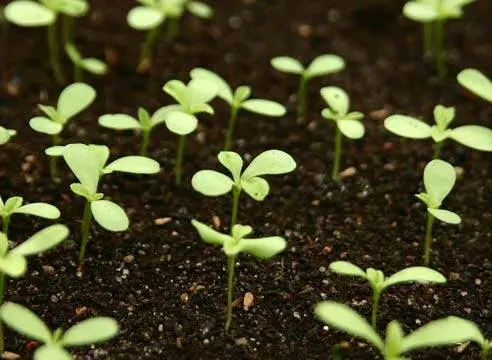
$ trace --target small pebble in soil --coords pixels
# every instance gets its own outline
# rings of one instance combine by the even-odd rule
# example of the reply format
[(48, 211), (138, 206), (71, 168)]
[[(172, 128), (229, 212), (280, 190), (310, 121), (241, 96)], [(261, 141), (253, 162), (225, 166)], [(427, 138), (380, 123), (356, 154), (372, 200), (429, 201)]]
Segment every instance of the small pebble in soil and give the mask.
[(130, 255), (125, 256), (123, 259), (127, 264), (129, 264), (133, 262), (134, 258), (134, 256), (130, 254)]
[(347, 168), (341, 172), (339, 174), (340, 179), (342, 179), (354, 176), (357, 172), (357, 169), (354, 167), (351, 167)]
[(164, 218), (160, 218), (154, 219), (154, 224), (160, 226), (160, 225), (164, 225), (170, 222), (173, 219), (170, 217), (162, 217)]
[(242, 25), (242, 19), (238, 16), (231, 16), (228, 21), (229, 25), (232, 29), (237, 29), (241, 27)]
[(54, 267), (53, 267), (49, 265), (43, 265), (42, 267), (44, 274), (48, 275), (52, 275), (56, 272), (55, 271)]
[(242, 338), (239, 338), (235, 340), (235, 344), (238, 346), (244, 346), (248, 344), (248, 342), (246, 338), (244, 337), (240, 337)]

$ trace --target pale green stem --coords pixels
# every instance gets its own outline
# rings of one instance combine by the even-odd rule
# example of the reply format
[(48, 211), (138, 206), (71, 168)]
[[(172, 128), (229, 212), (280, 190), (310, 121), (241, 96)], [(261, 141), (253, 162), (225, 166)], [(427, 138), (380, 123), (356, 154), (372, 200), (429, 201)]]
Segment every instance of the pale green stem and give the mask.
[(445, 21), (442, 19), (438, 19), (435, 23), (435, 33), (436, 37), (435, 44), (435, 52), (437, 72), (439, 77), (444, 77), (446, 74), (446, 69), (444, 49), (444, 25)]
[(342, 134), (336, 123), (335, 124), (336, 128), (335, 141), (335, 149), (333, 161), (332, 178), (332, 180), (337, 181), (339, 180), (340, 164), (341, 153), (342, 139)]
[(81, 244), (79, 252), (79, 268), (82, 268), (85, 256), (86, 249), (89, 239), (89, 235), (90, 225), (92, 217), (91, 206), (91, 202), (87, 199), (84, 208), (83, 219), (81, 231)]
[(166, 36), (166, 42), (170, 42), (174, 40), (174, 38), (178, 35), (179, 29), (179, 27), (180, 17), (176, 18), (168, 18), (168, 26)]
[(435, 148), (433, 156), (433, 160), (434, 160), (438, 159), (441, 153), (442, 148), (444, 143), (444, 141), (440, 141), (435, 144)]
[(144, 62), (148, 61), (152, 55), (153, 49), (157, 41), (158, 36), (162, 25), (162, 23), (161, 23), (154, 28), (149, 31), (148, 31), (145, 42), (142, 47), (138, 63), (137, 70), (141, 68)]
[(232, 230), (233, 226), (237, 223), (237, 218), (239, 202), (240, 192), (241, 194), (241, 189), (235, 186), (233, 186), (233, 203), (232, 208), (231, 223), (230, 230), (232, 235)]
[(301, 78), (298, 90), (297, 97), (297, 114), (298, 118), (303, 118), (305, 115), (307, 111), (307, 100), (306, 85), (307, 87), (308, 78), (304, 76), (301, 76)]
[(62, 20), (62, 30), (63, 40), (65, 45), (71, 42), (72, 42), (73, 19), (71, 16), (67, 15), (63, 15)]
[(2, 222), (3, 220), (3, 230), (2, 230), (4, 234), (8, 237), (8, 231), (10, 220), (10, 216), (8, 215), (4, 217), (3, 216)]
[(380, 297), (381, 293), (380, 290), (374, 289), (373, 290), (373, 299), (372, 306), (371, 323), (374, 330), (376, 330), (377, 324), (378, 309), (379, 305)]
[(150, 136), (150, 130), (142, 130), (142, 137), (140, 147), (140, 156), (146, 156), (149, 144)]
[(490, 347), (490, 344), (486, 342), (486, 344), (482, 346), (481, 356), (481, 360), (487, 360), (488, 358), (489, 351)]
[(58, 50), (58, 46), (56, 34), (56, 20), (54, 23), (48, 26), (48, 40), (50, 60), (51, 65), (55, 78), (58, 83), (64, 83), (64, 78), (62, 73), (61, 68)]
[[(60, 182), (58, 175), (57, 167), (58, 157), (54, 156), (50, 156), (50, 171), (51, 177), (53, 182), (56, 183)], [(56, 146), (59, 144), (60, 140), (58, 135), (54, 134), (53, 136), (52, 134), (52, 146)]]
[(424, 266), (428, 266), (429, 264), (430, 259), (430, 255), (432, 240), (432, 228), (434, 220), (434, 216), (432, 214), (428, 213), (427, 223), (426, 230), (424, 248)]
[(231, 324), (232, 320), (232, 306), (233, 288), (234, 280), (235, 260), (235, 256), (228, 256), (227, 267), (228, 276), (227, 291), (227, 310), (225, 328), (225, 332), (227, 332)]
[(430, 54), (433, 52), (432, 35), (432, 31), (433, 23), (431, 22), (425, 22), (423, 25), (423, 39), (424, 55), (426, 54)]
[(187, 139), (186, 135), (181, 135), (180, 137), (179, 135), (177, 154), (174, 173), (175, 171), (175, 183), (176, 185), (180, 185), (181, 181), (182, 169), (182, 165), (184, 154), (186, 143), (186, 139)]
[(233, 135), (237, 117), (238, 112), (239, 108), (235, 106), (232, 106), (227, 130), (226, 137), (224, 145), (224, 151), (229, 151), (231, 147)]
[(83, 71), (82, 67), (78, 64), (74, 64), (74, 82), (82, 82), (83, 80)]
[[(2, 272), (0, 272), (0, 307), (3, 303), (4, 297), (5, 277), (5, 274)], [(1, 321), (0, 324), (0, 357), (1, 357), (3, 353), (5, 348), (4, 345), (4, 338), (3, 325)]]

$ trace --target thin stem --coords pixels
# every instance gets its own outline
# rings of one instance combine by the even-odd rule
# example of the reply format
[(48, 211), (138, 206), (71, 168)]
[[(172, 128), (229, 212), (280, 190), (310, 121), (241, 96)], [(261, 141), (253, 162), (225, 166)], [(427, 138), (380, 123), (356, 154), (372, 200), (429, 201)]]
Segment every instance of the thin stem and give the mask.
[(142, 130), (142, 137), (140, 147), (140, 156), (145, 156), (147, 155), (147, 151), (149, 144), (150, 134), (150, 130)]
[(434, 220), (434, 216), (432, 214), (428, 213), (427, 223), (426, 230), (424, 248), (424, 266), (428, 266), (429, 264), (430, 259), (430, 255), (432, 240), (432, 228)]
[(340, 130), (336, 124), (335, 145), (335, 151), (333, 161), (332, 176), (332, 180), (337, 181), (339, 180), (340, 164), (341, 153), (342, 139), (342, 135)]
[(433, 52), (432, 35), (432, 29), (433, 23), (431, 22), (425, 22), (423, 25), (423, 39), (424, 55), (426, 54), (430, 54)]
[(170, 42), (174, 40), (174, 38), (178, 35), (179, 29), (179, 25), (180, 17), (176, 18), (168, 18), (168, 26), (166, 36), (166, 42)]
[(86, 249), (89, 238), (89, 233), (90, 225), (92, 217), (91, 206), (91, 202), (87, 199), (84, 208), (83, 219), (81, 231), (81, 239), (82, 239), (80, 248), (79, 253), (79, 268), (82, 268), (85, 256)]
[(231, 111), (229, 120), (228, 125), (225, 142), (224, 145), (224, 151), (229, 151), (231, 147), (234, 130), (237, 117), (238, 109), (238, 107), (234, 106), (232, 108), (231, 106)]
[(241, 189), (235, 186), (233, 186), (233, 203), (232, 207), (231, 224), (230, 230), (232, 234), (232, 230), (233, 226), (237, 223), (237, 216), (239, 203), (239, 199), (241, 191)]
[(162, 23), (154, 28), (147, 32), (146, 39), (142, 47), (137, 67), (137, 71), (140, 71), (146, 68), (150, 65), (150, 57), (151, 59), (153, 49), (157, 41), (158, 36), (162, 25)]
[(445, 141), (441, 141), (436, 143), (434, 152), (433, 156), (433, 160), (435, 160), (439, 158), (444, 142)]
[(297, 95), (297, 114), (298, 118), (302, 118), (305, 116), (307, 109), (307, 96), (306, 92), (307, 78), (304, 76), (302, 76), (300, 82)]
[(56, 20), (54, 23), (48, 26), (48, 40), (50, 60), (51, 65), (55, 78), (58, 83), (64, 83), (64, 78), (61, 69), (58, 50), (58, 45), (56, 35)]
[[(5, 277), (4, 273), (0, 273), (0, 305), (4, 304), (3, 303), (4, 297)], [(4, 338), (3, 325), (1, 321), (0, 324), (0, 357), (1, 357), (4, 351)]]
[(175, 183), (176, 185), (180, 185), (181, 181), (182, 169), (182, 165), (183, 159), (186, 143), (187, 136), (185, 135), (181, 135), (180, 137), (179, 135), (178, 146), (177, 155), (176, 159), (175, 168), (174, 173), (175, 171)]
[(376, 330), (377, 324), (378, 309), (379, 305), (380, 295), (380, 291), (378, 290), (373, 290), (373, 301), (372, 306), (371, 323), (374, 330)]
[(74, 64), (74, 81), (77, 82), (82, 82), (83, 80), (83, 71), (82, 67), (78, 64)]
[[(50, 156), (50, 162), (49, 162), (51, 178), (54, 183), (59, 183), (60, 181), (59, 177), (58, 176), (57, 166), (58, 158), (55, 156)], [(60, 140), (59, 136), (57, 134), (53, 134), (55, 135), (52, 135), (52, 146), (56, 146), (59, 144)]]
[(490, 346), (486, 341), (486, 344), (482, 346), (481, 356), (481, 360), (487, 360)]
[(63, 15), (62, 20), (62, 32), (64, 44), (65, 45), (71, 42), (72, 40), (73, 20), (72, 16), (67, 15)]
[[(2, 226), (3, 224), (2, 230), (4, 234), (8, 237), (8, 231), (10, 220), (10, 216), (6, 216), (2, 219), (3, 221)], [(0, 354), (1, 356), (1, 352)]]
[(231, 324), (232, 320), (232, 308), (233, 286), (234, 280), (235, 260), (235, 256), (228, 256), (227, 267), (228, 276), (227, 291), (227, 310), (225, 328), (225, 332), (227, 332)]
[(444, 77), (446, 74), (446, 67), (444, 53), (444, 25), (445, 21), (442, 19), (438, 19), (435, 23), (435, 52), (437, 72), (439, 77)]

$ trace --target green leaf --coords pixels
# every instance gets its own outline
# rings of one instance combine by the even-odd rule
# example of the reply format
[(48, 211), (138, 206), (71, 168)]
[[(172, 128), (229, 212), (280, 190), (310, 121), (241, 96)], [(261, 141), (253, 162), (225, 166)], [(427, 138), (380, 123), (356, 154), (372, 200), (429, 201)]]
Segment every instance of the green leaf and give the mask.
[(143, 130), (147, 130), (151, 129), (152, 124), (151, 122), (151, 118), (149, 112), (145, 109), (141, 107), (138, 110), (138, 120), (140, 125)]
[(329, 265), (329, 269), (333, 272), (344, 275), (351, 276), (361, 277), (365, 279), (367, 278), (366, 274), (362, 269), (355, 265), (349, 262), (343, 261), (334, 261)]
[(65, 146), (53, 146), (46, 149), (45, 150), (45, 154), (49, 156), (54, 156), (59, 157), (63, 156), (63, 154), (65, 150)]
[(343, 89), (336, 87), (333, 86), (329, 87), (325, 87), (320, 90), (320, 94), (324, 100), (332, 110), (340, 116), (344, 117), (348, 113), (350, 105), (350, 101), (347, 93)]
[(102, 75), (106, 73), (108, 68), (107, 64), (104, 62), (98, 59), (94, 58), (86, 58), (82, 60), (81, 65), (85, 70), (91, 73), (98, 75)]
[(315, 314), (325, 323), (349, 334), (350, 335), (364, 339), (375, 346), (381, 351), (383, 351), (384, 347), (383, 341), (376, 332), (356, 311), (345, 305), (331, 301), (324, 301), (317, 304), (315, 308)]
[(241, 171), (243, 166), (243, 161), (241, 157), (237, 153), (230, 151), (221, 151), (218, 155), (218, 159), (221, 164), (229, 170), (233, 177), (235, 183), (239, 184), (241, 175)]
[(28, 256), (42, 253), (54, 247), (63, 241), (68, 237), (69, 233), (69, 229), (64, 225), (59, 224), (55, 224), (41, 230), (13, 249), (10, 253), (15, 255)]
[(120, 130), (140, 129), (141, 127), (140, 122), (133, 117), (129, 115), (125, 114), (107, 114), (99, 117), (98, 121), (99, 125), (105, 127)]
[(427, 208), (428, 212), (432, 214), (433, 216), (446, 223), (451, 224), (460, 224), (461, 222), (461, 218), (457, 214), (453, 212), (448, 210), (441, 209)]
[(455, 116), (455, 108), (453, 107), (445, 107), (441, 105), (437, 105), (434, 109), (434, 117), (435, 121), (438, 126), (438, 128), (442, 131), (446, 130), (449, 124), (451, 123)]
[(169, 80), (163, 87), (163, 91), (165, 92), (175, 99), (182, 107), (186, 109), (189, 105), (189, 99), (187, 86), (181, 81), (177, 80)]
[(203, 113), (214, 114), (214, 109), (208, 104), (203, 103), (199, 104), (195, 104), (189, 107), (188, 113), (192, 114)]
[(217, 96), (220, 89), (214, 82), (206, 79), (201, 78), (191, 79), (187, 86), (189, 95), (189, 105), (190, 107), (194, 105), (207, 103)]
[(244, 191), (254, 199), (257, 201), (262, 201), (268, 195), (269, 191), (269, 186), (268, 182), (264, 179), (259, 177), (254, 177), (246, 179), (241, 178), (241, 186)]
[(6, 202), (5, 201), (4, 210), (8, 213), (12, 213), (17, 209), (22, 206), (23, 200), (23, 198), (22, 197), (14, 196), (15, 197), (8, 198)]
[(96, 96), (96, 91), (90, 86), (84, 83), (73, 83), (65, 88), (61, 93), (58, 99), (57, 109), (61, 117), (63, 122), (65, 122), (88, 107), (94, 100)]
[(17, 0), (11, 2), (5, 6), (4, 13), (5, 18), (10, 22), (16, 25), (29, 27), (46, 26), (53, 24), (56, 20), (56, 15), (53, 11), (34, 1), (26, 0)]
[(65, 47), (65, 51), (73, 63), (78, 64), (81, 62), (82, 58), (82, 56), (73, 43), (66, 43), (64, 49)]
[(341, 119), (337, 121), (337, 126), (343, 135), (349, 138), (354, 139), (359, 139), (363, 137), (365, 132), (364, 125), (358, 120)]
[(213, 15), (213, 9), (208, 5), (204, 3), (197, 1), (192, 1), (187, 4), (187, 10), (194, 15), (200, 18), (207, 19), (211, 18)]
[(7, 326), (29, 338), (45, 343), (50, 343), (52, 339), (52, 335), (50, 331), (40, 318), (24, 306), (10, 302), (5, 302), (0, 308), (0, 316)]
[(384, 353), (385, 359), (392, 360), (407, 360), (400, 356), (401, 350), (401, 344), (404, 337), (404, 333), (399, 323), (395, 319), (387, 325), (386, 332), (385, 346)]
[(34, 360), (71, 360), (73, 359), (70, 353), (58, 345), (48, 344), (50, 345), (45, 345), (35, 350), (34, 355)]
[(397, 135), (408, 138), (417, 139), (423, 139), (431, 137), (431, 127), (427, 124), (422, 121), (409, 116), (401, 115), (392, 115), (385, 119), (384, 123), (384, 127), (389, 131)]
[(235, 107), (239, 106), (246, 100), (251, 96), (251, 88), (248, 86), (242, 85), (244, 86), (240, 86), (235, 90), (233, 98), (234, 105)]
[(204, 79), (213, 82), (218, 88), (218, 96), (228, 103), (231, 104), (233, 101), (233, 96), (232, 89), (224, 79), (217, 74), (209, 70), (202, 68), (194, 68), (190, 73), (191, 79)]
[(105, 341), (110, 339), (116, 336), (118, 332), (118, 324), (114, 319), (107, 317), (97, 317), (95, 318), (87, 319), (73, 326), (66, 331), (61, 340), (61, 343), (65, 346), (77, 346), (88, 345)]
[(465, 334), (468, 340), (477, 342), (478, 344), (483, 345), (486, 340), (477, 325), (470, 321), (465, 319), (453, 316), (448, 317), (448, 319), (451, 318), (456, 327), (460, 329), (459, 331), (461, 334)]
[(46, 134), (51, 135), (59, 134), (63, 129), (63, 125), (55, 122), (45, 117), (40, 116), (32, 118), (29, 122), (29, 126), (34, 130), (38, 132)]
[(232, 238), (228, 235), (223, 234), (200, 222), (195, 220), (191, 220), (192, 224), (198, 232), (200, 236), (203, 241), (209, 244), (223, 246), (225, 242)]
[(161, 24), (165, 20), (165, 16), (163, 12), (160, 12), (153, 8), (145, 6), (138, 6), (131, 9), (127, 16), (127, 22), (129, 26), (137, 30), (150, 30), (155, 28)]
[(272, 67), (277, 70), (282, 72), (301, 75), (305, 69), (303, 65), (296, 59), (291, 57), (286, 56), (274, 57), (270, 62)]
[(234, 183), (230, 178), (223, 174), (212, 170), (201, 170), (195, 174), (192, 178), (192, 187), (197, 191), (207, 196), (219, 196), (230, 192)]
[(425, 22), (425, 23), (434, 21), (438, 19), (439, 14), (435, 8), (429, 3), (422, 1), (417, 1), (410, 1), (405, 4), (403, 8), (403, 14), (411, 20), (419, 22)]
[(397, 272), (385, 280), (383, 284), (383, 288), (386, 288), (392, 285), (400, 283), (414, 282), (425, 283), (446, 283), (446, 278), (442, 274), (436, 271), (426, 267), (421, 267), (417, 266), (415, 267), (410, 267)]
[(284, 106), (276, 102), (268, 100), (260, 99), (250, 99), (245, 101), (241, 104), (241, 108), (245, 109), (251, 112), (257, 113), (262, 115), (274, 117), (279, 117), (285, 115), (286, 111)]
[(12, 130), (5, 129), (4, 127), (0, 126), (0, 145), (2, 145), (9, 141), (11, 137), (12, 136), (16, 134), (16, 131)]
[(64, 0), (59, 3), (60, 7), (60, 12), (73, 17), (80, 17), (86, 14), (88, 10), (89, 9), (88, 4), (85, 0)]
[(492, 151), (492, 129), (476, 125), (467, 125), (465, 126), (457, 127), (451, 131), (449, 137), (453, 139), (461, 144), (474, 149), (482, 151)]
[(51, 120), (57, 123), (60, 123), (60, 117), (58, 113), (56, 108), (52, 106), (40, 104), (38, 104), (38, 108)]
[(290, 155), (280, 150), (269, 150), (262, 153), (252, 160), (252, 161), (242, 174), (242, 179), (249, 179), (261, 175), (284, 174), (293, 171), (296, 167), (296, 163)]
[(160, 172), (160, 166), (158, 162), (150, 158), (143, 156), (127, 156), (118, 159), (112, 162), (107, 166), (105, 167), (104, 171), (116, 171), (129, 173), (140, 174), (154, 174)]
[(27, 270), (27, 262), (24, 256), (13, 254), (10, 251), (7, 255), (0, 259), (0, 272), (4, 273), (13, 278), (18, 278), (24, 275)]
[(440, 203), (443, 201), (450, 192), (454, 186), (456, 178), (456, 172), (452, 165), (442, 160), (437, 159), (429, 162), (424, 169), (424, 184), (426, 191), (431, 197), (433, 199)]
[(63, 153), (63, 156), (68, 166), (80, 182), (83, 185), (92, 193), (97, 192), (97, 189), (101, 170), (100, 163), (97, 158), (95, 151), (88, 146), (83, 144), (70, 144), (65, 146)]
[(124, 210), (118, 205), (113, 202), (106, 200), (91, 201), (91, 209), (95, 219), (97, 223), (107, 230), (114, 232), (125, 231), (129, 226), (129, 220)]
[(457, 77), (458, 82), (464, 87), (473, 93), (477, 95), (490, 102), (492, 102), (492, 81), (486, 77), (483, 73), (475, 69), (466, 69), (460, 72)]
[(40, 217), (48, 219), (56, 219), (60, 217), (60, 212), (55, 206), (45, 203), (38, 202), (40, 203), (33, 203), (22, 206), (14, 211), (14, 213), (21, 213)]
[(79, 183), (72, 183), (70, 186), (70, 188), (74, 193), (87, 199), (87, 200), (91, 201), (93, 197), (95, 194), (89, 191), (89, 189), (83, 185)]
[(245, 252), (257, 258), (262, 259), (267, 259), (272, 257), (281, 252), (285, 249), (286, 245), (286, 241), (282, 237), (276, 236), (268, 237), (254, 239), (241, 239), (239, 243), (240, 251)]
[(340, 56), (328, 54), (329, 55), (322, 55), (315, 58), (307, 68), (305, 72), (305, 76), (309, 78), (327, 75), (333, 73), (339, 72), (345, 68), (345, 62)]
[(165, 123), (167, 128), (172, 132), (178, 135), (187, 135), (194, 131), (198, 125), (198, 121), (196, 117), (192, 115), (179, 111), (175, 111), (167, 113)]
[(235, 224), (232, 228), (232, 231), (231, 231), (233, 239), (238, 240), (243, 238), (248, 235), (252, 233), (253, 231), (252, 227), (248, 225)]

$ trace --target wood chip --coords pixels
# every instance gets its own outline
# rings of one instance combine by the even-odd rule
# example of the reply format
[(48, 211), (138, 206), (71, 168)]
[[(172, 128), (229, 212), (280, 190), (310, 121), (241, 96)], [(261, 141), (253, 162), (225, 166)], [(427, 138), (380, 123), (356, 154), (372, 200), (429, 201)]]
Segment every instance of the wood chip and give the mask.
[(357, 169), (354, 167), (350, 167), (346, 169), (339, 173), (339, 176), (341, 179), (353, 176), (357, 173)]
[(80, 316), (86, 313), (87, 311), (87, 307), (83, 306), (84, 307), (79, 307), (75, 309), (75, 312), (76, 316)]
[(254, 297), (252, 293), (250, 292), (246, 292), (243, 299), (243, 309), (246, 311), (248, 311), (251, 306), (252, 306), (254, 301)]
[(154, 224), (160, 226), (160, 225), (164, 225), (170, 222), (173, 219), (170, 217), (165, 217), (161, 218), (158, 218), (154, 220)]
[(219, 217), (215, 215), (214, 215), (212, 219), (214, 227), (216, 228), (214, 229), (220, 229), (221, 225), (221, 221)]

